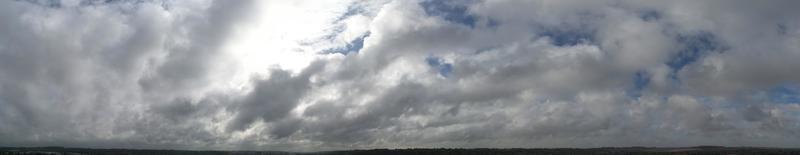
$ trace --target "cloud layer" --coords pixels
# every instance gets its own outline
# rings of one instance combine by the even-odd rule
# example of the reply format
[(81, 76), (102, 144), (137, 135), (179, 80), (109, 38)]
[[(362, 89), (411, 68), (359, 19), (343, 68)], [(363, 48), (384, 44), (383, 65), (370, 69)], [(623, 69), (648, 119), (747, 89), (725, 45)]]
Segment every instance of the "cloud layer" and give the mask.
[(0, 1), (0, 132), (0, 145), (199, 149), (233, 149), (305, 151), (374, 148), (441, 147), (567, 147), (711, 145), (797, 147), (800, 141), (800, 62), (800, 12), (795, 1), (676, 1), (650, 2), (617, 0), (599, 1), (529, 1), (503, 0), (481, 1), (344, 1), (333, 2), (281, 1), (26, 1)]

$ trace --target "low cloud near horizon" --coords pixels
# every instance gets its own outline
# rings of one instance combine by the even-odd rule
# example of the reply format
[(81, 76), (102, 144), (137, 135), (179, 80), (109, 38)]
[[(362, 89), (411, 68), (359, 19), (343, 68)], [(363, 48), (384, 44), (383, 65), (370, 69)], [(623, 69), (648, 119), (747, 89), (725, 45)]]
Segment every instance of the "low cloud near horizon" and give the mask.
[(101, 148), (312, 151), (381, 148), (453, 147), (532, 148), (565, 147), (647, 146), (664, 147), (706, 145), (784, 147), (800, 147), (800, 8), (800, 1), (780, 0), (753, 1), (743, 0), (675, 1), (581, 0), (378, 0), (374, 1), (238, 0), (197, 0), (189, 1), (155, 0), (117, 1), (109, 0), (0, 0), (0, 146), (60, 146)]

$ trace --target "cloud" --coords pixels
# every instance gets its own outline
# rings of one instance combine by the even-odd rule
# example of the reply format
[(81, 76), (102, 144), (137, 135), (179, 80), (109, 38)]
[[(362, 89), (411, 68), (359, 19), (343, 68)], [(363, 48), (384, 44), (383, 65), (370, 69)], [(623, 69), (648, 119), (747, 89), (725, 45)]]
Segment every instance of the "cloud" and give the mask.
[(0, 1), (0, 118), (0, 136), (7, 137), (0, 145), (21, 146), (63, 145), (85, 147), (112, 147), (181, 149), (256, 149), (305, 151), (374, 148), (439, 147), (574, 147), (728, 145), (797, 147), (800, 125), (800, 105), (796, 102), (800, 75), (794, 71), (800, 54), (800, 22), (792, 2), (708, 1), (643, 2), (639, 1), (344, 1), (323, 3), (303, 1), (203, 1), (187, 2), (157, 1), (90, 3), (30, 1)]
[(272, 122), (286, 117), (291, 110), (295, 108), (301, 99), (311, 87), (310, 82), (310, 76), (325, 65), (319, 62), (306, 69), (299, 75), (292, 77), (288, 71), (282, 70), (273, 70), (267, 80), (257, 80), (254, 90), (244, 97), (242, 103), (234, 108), (236, 115), (232, 123), (228, 125), (228, 130), (241, 130), (246, 128), (256, 120), (262, 120), (266, 122)]
[[(154, 146), (161, 142), (146, 137), (164, 136), (157, 130), (149, 130), (162, 122), (150, 122), (148, 107), (168, 103), (181, 98), (189, 98), (207, 92), (210, 85), (221, 72), (217, 68), (224, 60), (225, 55), (220, 49), (232, 28), (248, 15), (249, 1), (228, 2), (216, 1), (200, 1), (188, 3), (178, 3), (154, 1), (144, 2), (123, 2), (80, 4), (70, 4), (66, 0), (56, 6), (42, 5), (36, 2), (18, 1), (5, 1), (3, 5), (3, 27), (0, 31), (3, 35), (0, 56), (3, 66), (0, 73), (3, 98), (0, 105), (4, 111), (0, 120), (4, 125), (0, 130), (3, 137), (7, 137), (3, 145), (38, 145), (117, 146), (124, 142), (137, 143), (147, 146)], [(167, 113), (188, 113), (191, 109), (171, 109)], [(132, 128), (134, 123), (153, 123), (141, 128)], [(179, 102), (179, 108), (195, 106)]]

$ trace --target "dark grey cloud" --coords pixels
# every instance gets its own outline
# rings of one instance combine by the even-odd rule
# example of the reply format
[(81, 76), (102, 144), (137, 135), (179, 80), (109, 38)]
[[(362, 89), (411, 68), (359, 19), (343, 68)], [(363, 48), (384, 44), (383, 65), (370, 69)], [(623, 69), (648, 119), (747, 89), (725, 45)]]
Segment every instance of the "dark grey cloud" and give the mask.
[(283, 70), (271, 70), (269, 79), (263, 80), (256, 80), (252, 92), (245, 96), (239, 105), (237, 105), (232, 109), (236, 114), (233, 121), (228, 125), (228, 129), (233, 131), (240, 130), (247, 128), (254, 122), (259, 120), (267, 122), (271, 122), (285, 118), (299, 103), (300, 100), (311, 87), (310, 80), (311, 76), (320, 70), (324, 66), (324, 62), (318, 62), (307, 68), (297, 76), (292, 76), (290, 72)]
[(120, 147), (143, 148), (311, 150), (423, 147), (568, 147), (729, 145), (796, 147), (800, 142), (800, 104), (797, 99), (800, 75), (795, 70), (800, 53), (800, 21), (793, 1), (670, 1), (658, 2), (624, 1), (384, 1), (309, 2), (305, 1), (134, 1), (130, 2), (0, 1), (0, 118), (1, 145), (22, 146), (60, 145), (90, 147)]

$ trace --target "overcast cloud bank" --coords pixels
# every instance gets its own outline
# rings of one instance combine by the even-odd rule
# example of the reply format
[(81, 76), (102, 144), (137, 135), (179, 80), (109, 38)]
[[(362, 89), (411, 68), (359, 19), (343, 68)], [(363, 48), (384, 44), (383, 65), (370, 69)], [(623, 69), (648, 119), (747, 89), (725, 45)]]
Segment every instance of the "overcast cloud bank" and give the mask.
[(247, 0), (193, 1), (72, 1), (21, 0), (0, 2), (0, 138), (0, 146), (45, 146), (146, 148), (155, 149), (231, 149), (304, 151), (342, 149), (427, 147), (565, 147), (717, 145), (744, 146), (797, 147), (800, 142), (800, 9), (800, 1), (628, 1), (624, 0), (568, 1), (471, 0), (467, 1), (251, 1)]

